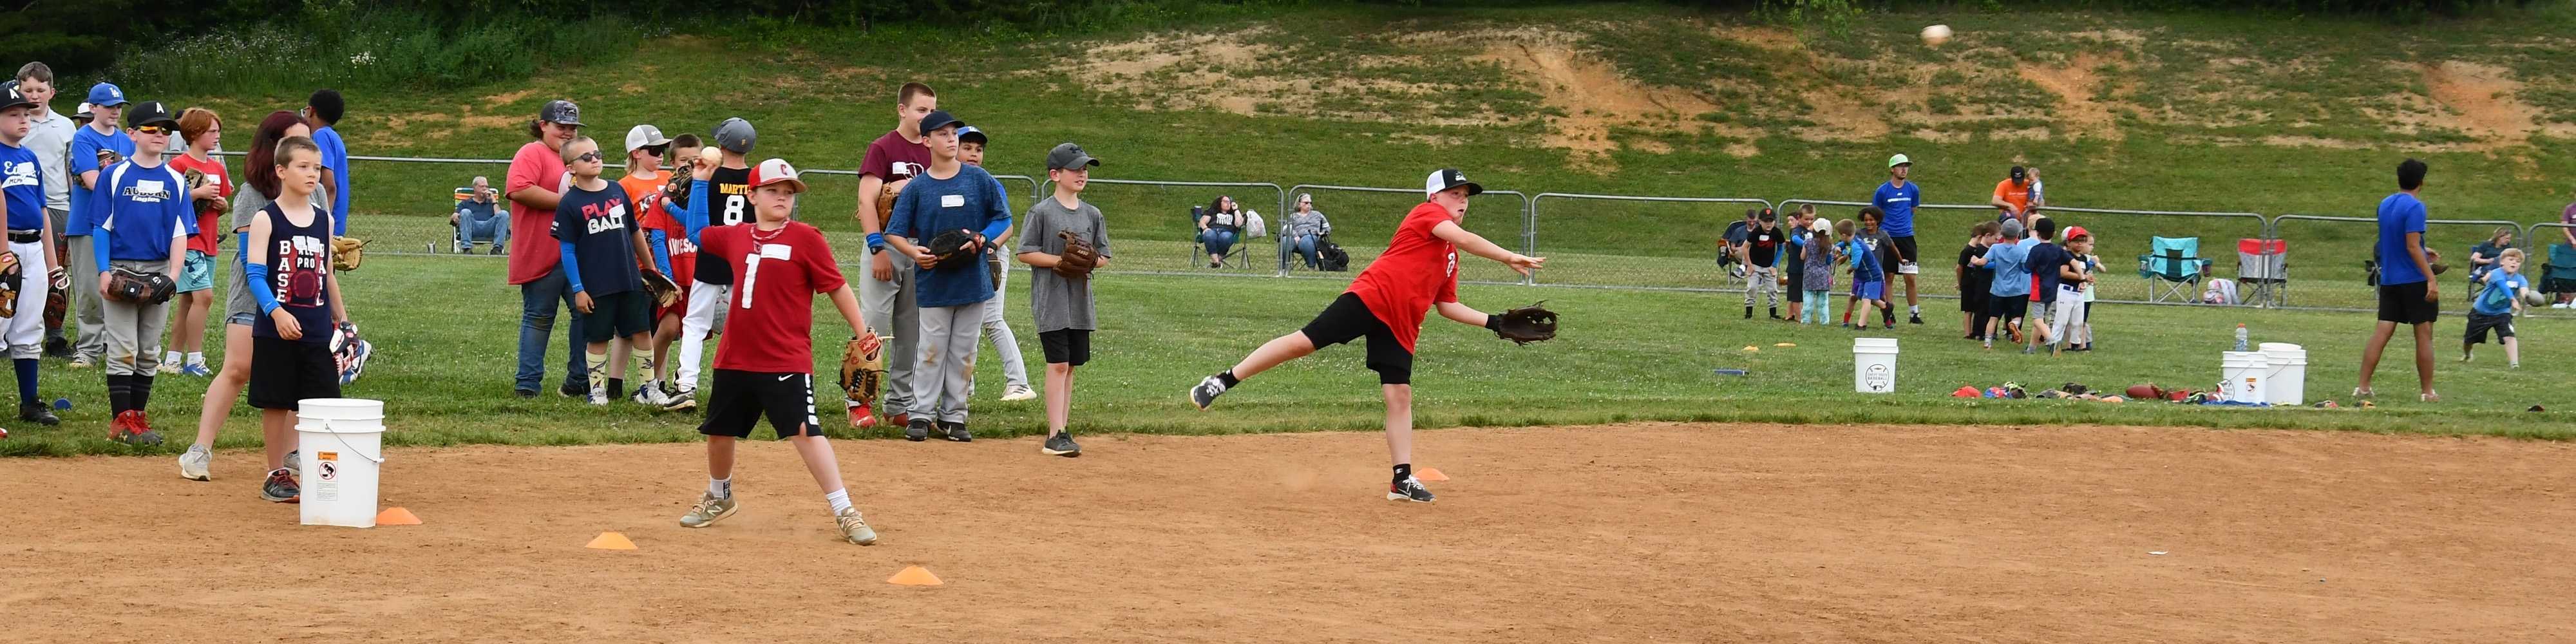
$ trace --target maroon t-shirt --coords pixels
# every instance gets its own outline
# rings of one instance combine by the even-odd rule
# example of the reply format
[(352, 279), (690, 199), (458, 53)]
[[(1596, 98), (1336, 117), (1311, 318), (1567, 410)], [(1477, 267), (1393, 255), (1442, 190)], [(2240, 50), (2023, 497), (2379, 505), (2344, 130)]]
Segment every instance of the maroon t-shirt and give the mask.
[(863, 175), (873, 175), (890, 184), (925, 174), (932, 160), (931, 152), (925, 143), (916, 143), (906, 140), (899, 132), (890, 131), (869, 144), (859, 171)]

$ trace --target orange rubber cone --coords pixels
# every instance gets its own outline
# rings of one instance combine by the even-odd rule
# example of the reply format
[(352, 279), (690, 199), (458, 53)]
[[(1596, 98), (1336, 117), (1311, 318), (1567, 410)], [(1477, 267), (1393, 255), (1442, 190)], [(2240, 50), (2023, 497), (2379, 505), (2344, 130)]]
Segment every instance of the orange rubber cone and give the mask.
[(610, 550), (636, 550), (637, 546), (630, 540), (619, 532), (610, 531), (601, 533), (587, 544), (586, 548)]
[(936, 586), (944, 584), (939, 578), (922, 567), (916, 565), (905, 568), (888, 579), (888, 583), (899, 585), (916, 586)]
[(1794, 347), (1799, 346), (1794, 343), (1782, 342), (1774, 345), (1776, 347)]
[(1414, 470), (1414, 477), (1422, 481), (1447, 481), (1451, 479), (1436, 468), (1431, 468), (1425, 467)]
[(403, 507), (398, 506), (383, 510), (377, 515), (375, 520), (378, 525), (419, 525), (423, 522), (415, 515)]

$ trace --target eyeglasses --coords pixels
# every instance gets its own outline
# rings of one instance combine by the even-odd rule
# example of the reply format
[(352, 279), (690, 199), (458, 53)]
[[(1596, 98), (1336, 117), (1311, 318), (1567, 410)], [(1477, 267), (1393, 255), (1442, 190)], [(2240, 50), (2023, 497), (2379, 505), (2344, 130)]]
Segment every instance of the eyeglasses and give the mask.
[(594, 150), (572, 158), (571, 161), (584, 162), (593, 162), (600, 161), (604, 158), (599, 152)]
[(133, 128), (135, 132), (140, 134), (161, 135), (165, 135), (172, 134), (176, 132), (175, 128), (155, 125), (146, 125)]

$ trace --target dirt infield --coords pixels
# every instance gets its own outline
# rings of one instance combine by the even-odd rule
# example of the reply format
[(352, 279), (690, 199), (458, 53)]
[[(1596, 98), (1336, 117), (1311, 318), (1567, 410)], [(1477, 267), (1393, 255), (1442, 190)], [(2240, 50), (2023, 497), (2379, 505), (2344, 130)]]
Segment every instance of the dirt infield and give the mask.
[[(884, 534), (878, 547), (835, 543), (824, 505), (784, 444), (751, 444), (736, 478), (745, 509), (713, 529), (683, 530), (674, 521), (704, 483), (697, 445), (397, 450), (388, 455), (386, 503), (413, 509), (427, 524), (361, 530), (296, 527), (294, 508), (257, 501), (251, 452), (220, 453), (214, 483), (180, 481), (165, 457), (1, 461), (0, 494), (17, 508), (0, 525), (0, 642), (226, 641), (1489, 642), (2527, 642), (2576, 640), (2576, 502), (2576, 444), (2338, 433), (2124, 428), (1645, 426), (1439, 430), (1423, 435), (1420, 463), (1451, 475), (1433, 506), (1383, 502), (1382, 441), (1373, 433), (1193, 437), (1091, 436), (1083, 459), (1040, 457), (1032, 439), (956, 443), (838, 442), (854, 497)], [(894, 587), (885, 578), (915, 563), (946, 579), (942, 587)], [(640, 551), (588, 550), (582, 545), (602, 530), (624, 531)]]

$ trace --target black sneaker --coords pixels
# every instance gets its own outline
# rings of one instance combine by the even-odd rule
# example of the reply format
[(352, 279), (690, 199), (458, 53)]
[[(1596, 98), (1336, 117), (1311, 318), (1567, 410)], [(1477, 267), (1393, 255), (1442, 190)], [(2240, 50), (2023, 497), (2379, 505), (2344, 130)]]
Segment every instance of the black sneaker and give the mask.
[(1909, 323), (1917, 325), (1924, 324), (1924, 322), (1919, 312), (1909, 312)]
[(589, 389), (587, 383), (578, 383), (568, 380), (558, 389), (559, 394), (567, 398), (588, 399)]
[(1043, 443), (1041, 449), (1042, 454), (1049, 455), (1071, 457), (1079, 457), (1081, 448), (1072, 440), (1069, 431), (1048, 437)]
[(1194, 405), (1200, 410), (1204, 411), (1210, 407), (1215, 399), (1227, 390), (1227, 386), (1222, 383), (1217, 376), (1212, 375), (1205, 378), (1199, 383), (1190, 389), (1189, 396)]
[(912, 418), (905, 429), (905, 438), (910, 441), (917, 442), (927, 440), (933, 428), (933, 421), (927, 418)]
[(1423, 486), (1417, 478), (1407, 477), (1404, 481), (1392, 483), (1387, 496), (1388, 500), (1420, 502), (1428, 503), (1434, 501), (1434, 495)]
[(1753, 311), (1752, 307), (1748, 305), (1749, 306), (1744, 307), (1744, 319), (1752, 319), (1753, 315), (1752, 311)]
[(298, 503), (300, 496), (300, 490), (297, 482), (288, 470), (282, 468), (271, 471), (261, 487), (261, 498), (268, 501), (282, 503)]
[(48, 426), (58, 425), (61, 421), (50, 409), (48, 405), (30, 402), (21, 404), (19, 408), (19, 416), (22, 420)]
[(514, 395), (519, 398), (525, 399), (530, 398), (534, 398), (538, 396), (538, 392), (531, 389), (514, 389)]
[(74, 356), (70, 341), (60, 336), (56, 336), (46, 339), (44, 349), (44, 355), (49, 358), (68, 359)]
[(953, 442), (970, 442), (974, 439), (963, 422), (957, 423), (942, 422), (938, 424), (943, 439)]

